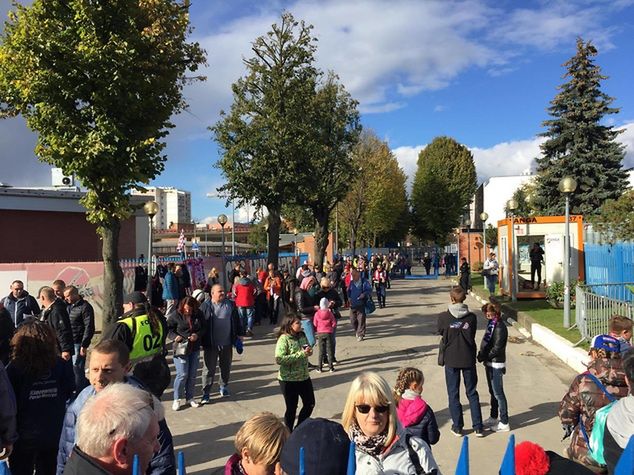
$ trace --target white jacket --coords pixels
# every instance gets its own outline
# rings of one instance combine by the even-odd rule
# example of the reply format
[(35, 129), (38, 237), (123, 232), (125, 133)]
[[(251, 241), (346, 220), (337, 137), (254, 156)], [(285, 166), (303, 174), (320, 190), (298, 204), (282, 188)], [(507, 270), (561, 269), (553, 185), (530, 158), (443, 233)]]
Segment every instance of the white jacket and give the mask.
[[(399, 430), (398, 435), (399, 439), (393, 444), (387, 453), (384, 453), (377, 457), (372, 456), (362, 451), (357, 446), (356, 453), (356, 475), (416, 475), (415, 467), (410, 458), (409, 452), (405, 444), (405, 433)], [(411, 446), (417, 454), (424, 474), (442, 475), (433, 457), (431, 450), (427, 444), (419, 437), (411, 436), (409, 440)]]
[(497, 260), (495, 259), (486, 259), (483, 265), (483, 269), (485, 270), (489, 270), (490, 271), (490, 275), (497, 275), (499, 266)]

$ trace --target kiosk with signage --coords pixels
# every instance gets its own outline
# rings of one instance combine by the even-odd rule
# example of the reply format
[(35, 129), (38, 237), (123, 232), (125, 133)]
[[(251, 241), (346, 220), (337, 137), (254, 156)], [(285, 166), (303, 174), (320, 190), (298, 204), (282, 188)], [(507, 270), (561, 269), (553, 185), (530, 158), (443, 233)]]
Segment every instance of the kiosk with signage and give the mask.
[[(540, 217), (513, 217), (498, 221), (499, 278), (500, 288), (503, 294), (512, 295), (511, 289), (514, 284), (517, 298), (546, 298), (546, 286), (554, 282), (562, 282), (564, 277), (563, 268), (565, 232), (565, 216), (542, 216)], [(570, 220), (570, 280), (584, 279), (583, 250), (583, 220), (581, 215), (571, 215)]]

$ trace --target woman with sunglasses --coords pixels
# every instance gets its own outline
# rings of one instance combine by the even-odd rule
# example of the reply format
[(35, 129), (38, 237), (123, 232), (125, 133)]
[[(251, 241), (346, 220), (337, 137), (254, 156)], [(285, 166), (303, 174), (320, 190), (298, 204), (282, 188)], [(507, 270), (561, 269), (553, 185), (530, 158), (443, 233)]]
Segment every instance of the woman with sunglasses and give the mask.
[(343, 426), (356, 447), (356, 475), (373, 475), (390, 473), (439, 475), (440, 472), (429, 447), (421, 438), (407, 435), (398, 420), (391, 389), (385, 379), (373, 372), (364, 372), (352, 382), (344, 408), (342, 418)]
[(301, 319), (298, 315), (291, 314), (284, 317), (280, 328), (277, 334), (277, 342), (275, 352), (275, 359), (280, 368), (278, 374), (278, 378), (281, 390), (285, 400), (286, 407), (285, 416), (285, 422), (289, 430), (293, 430), (299, 398), (302, 398), (302, 408), (297, 419), (297, 426), (311, 415), (315, 404), (315, 397), (312, 382), (309, 376), (308, 358), (313, 352), (303, 331)]

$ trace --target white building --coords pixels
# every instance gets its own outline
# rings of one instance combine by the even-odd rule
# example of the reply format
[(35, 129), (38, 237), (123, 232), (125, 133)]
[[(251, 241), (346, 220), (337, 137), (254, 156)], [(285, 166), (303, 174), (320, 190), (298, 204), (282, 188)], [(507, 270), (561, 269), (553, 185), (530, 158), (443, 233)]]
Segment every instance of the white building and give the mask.
[[(493, 227), (497, 227), (497, 221), (506, 218), (504, 210), (507, 201), (511, 199), (515, 191), (523, 185), (532, 181), (535, 179), (535, 175), (518, 175), (514, 176), (506, 176), (490, 177), (483, 185), (483, 209), (488, 215), (487, 223), (492, 225)], [(471, 216), (472, 222), (476, 221), (475, 216)], [(472, 206), (472, 209), (476, 208)]]
[(142, 195), (152, 199), (157, 202), (159, 206), (159, 210), (154, 219), (154, 229), (168, 229), (172, 223), (191, 223), (191, 193), (171, 187), (147, 187), (147, 192), (144, 193), (136, 191), (132, 193), (135, 195)]

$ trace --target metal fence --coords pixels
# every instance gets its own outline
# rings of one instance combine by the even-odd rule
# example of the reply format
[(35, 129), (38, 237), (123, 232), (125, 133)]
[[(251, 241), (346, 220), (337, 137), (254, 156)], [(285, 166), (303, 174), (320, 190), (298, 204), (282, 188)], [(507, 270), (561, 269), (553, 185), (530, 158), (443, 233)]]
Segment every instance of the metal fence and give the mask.
[(613, 315), (622, 315), (634, 319), (634, 283), (620, 283), (614, 284), (576, 285), (576, 323), (583, 340), (590, 341), (595, 335), (608, 333), (610, 320)]

